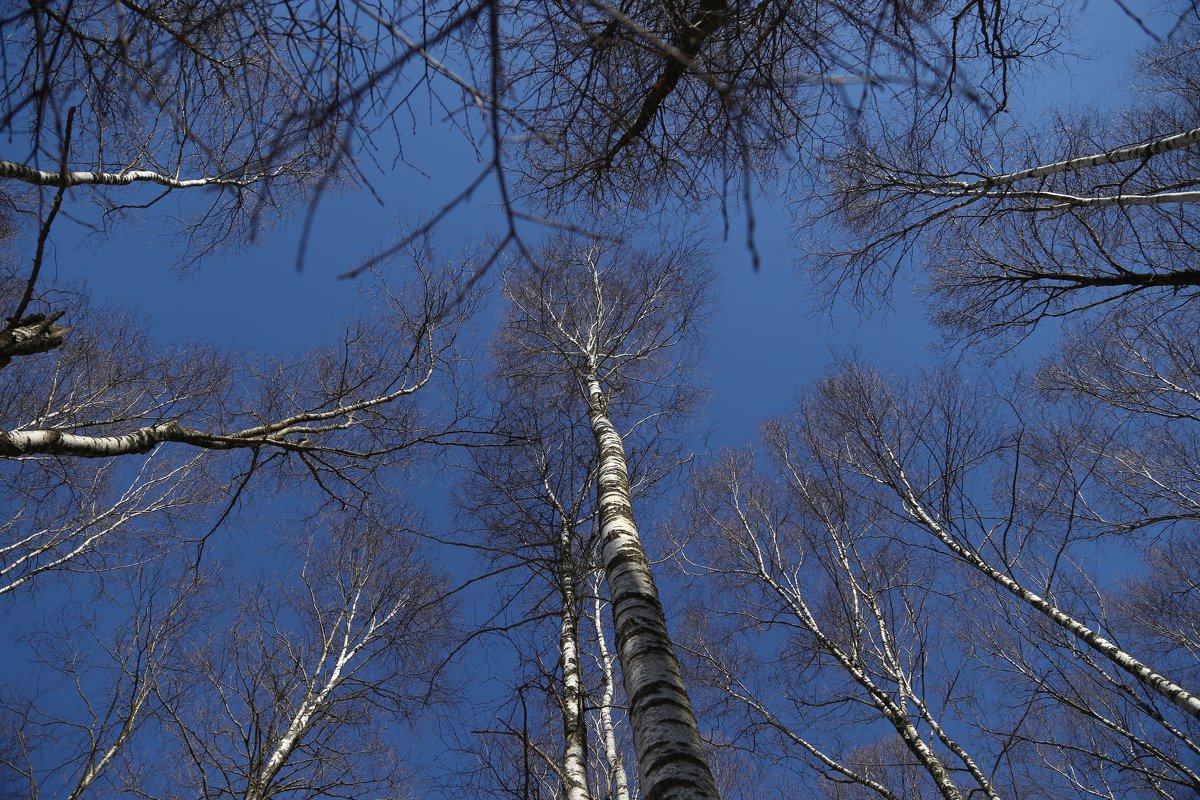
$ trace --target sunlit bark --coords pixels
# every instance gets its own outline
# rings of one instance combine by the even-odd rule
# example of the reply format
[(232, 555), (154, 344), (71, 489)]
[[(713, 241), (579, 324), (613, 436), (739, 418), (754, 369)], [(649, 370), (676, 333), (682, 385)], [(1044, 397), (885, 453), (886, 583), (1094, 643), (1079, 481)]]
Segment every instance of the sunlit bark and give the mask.
[(609, 785), (613, 800), (630, 800), (630, 794), (628, 778), (618, 744), (613, 716), (614, 689), (615, 685), (614, 672), (614, 663), (607, 644), (602, 618), (598, 585), (593, 604), (593, 612), (591, 622), (595, 633), (602, 686), (600, 702), (597, 710), (604, 748)]
[(675, 406), (688, 397), (685, 386), (673, 384), (677, 368), (668, 352), (682, 346), (685, 332), (703, 310), (706, 285), (703, 274), (691, 273), (691, 258), (686, 252), (650, 255), (596, 246), (581, 251), (568, 248), (565, 242), (540, 254), (553, 268), (536, 267), (505, 285), (512, 308), (502, 338), (513, 371), (567, 391), (580, 391), (595, 445), (600, 546), (612, 606), (617, 654), (620, 661), (643, 796), (650, 800), (669, 798), (716, 798), (717, 791), (682, 677), (646, 552), (635, 524), (627, 452), (609, 409), (618, 386), (621, 403), (643, 402), (647, 421), (678, 412)]
[(635, 523), (624, 446), (608, 414), (606, 397), (596, 376), (589, 375), (585, 383), (590, 421), (599, 453), (597, 489), (603, 562), (610, 593), (617, 645), (637, 755), (643, 796), (648, 800), (671, 798), (718, 798), (717, 793), (682, 676), (647, 557)]
[[(561, 615), (560, 646), (562, 677), (562, 696), (561, 701), (564, 735), (563, 769), (564, 777), (564, 797), (568, 800), (590, 800), (587, 777), (587, 731), (584, 713), (585, 694), (579, 644), (580, 624), (580, 601), (577, 581), (573, 565), (567, 563), (560, 571), (562, 607)], [(572, 528), (565, 526), (560, 551), (569, 556), (573, 551)]]

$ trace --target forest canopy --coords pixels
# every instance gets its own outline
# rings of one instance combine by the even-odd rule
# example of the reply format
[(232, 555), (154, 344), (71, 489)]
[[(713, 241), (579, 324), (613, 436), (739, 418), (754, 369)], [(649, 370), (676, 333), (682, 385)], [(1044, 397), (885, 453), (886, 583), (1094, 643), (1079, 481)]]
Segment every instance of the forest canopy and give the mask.
[[(1090, 4), (673, 0), (428, 3), (51, 0), (1, 12), (0, 132), (0, 617), (8, 644), (0, 687), (0, 796), (18, 798), (645, 798), (1184, 798), (1200, 792), (1200, 275), (1195, 263), (1200, 177), (1200, 15), (1194, 3), (1114, 4), (1104, 26)], [(797, 275), (780, 301), (799, 314), (824, 307), (829, 326), (885, 308), (932, 321), (941, 344), (905, 363), (873, 364), (870, 341), (844, 336), (832, 358), (762, 310), (708, 333), (737, 290), (792, 261)], [(719, 380), (727, 353), (791, 382), (795, 398), (769, 419), (716, 418), (707, 398), (754, 391)], [(1082, 39), (1131, 53), (1131, 83), (1046, 109), (1057, 82), (1103, 80)], [(146, 258), (184, 282), (237, 265), (216, 302), (158, 296), (132, 264)], [(360, 242), (353, 200), (378, 200), (395, 221)], [(202, 310), (209, 325), (199, 340), (181, 343), (171, 318)], [(299, 285), (317, 281), (321, 312), (299, 312)], [(790, 213), (793, 242), (779, 251), (770, 229)], [(710, 448), (750, 423), (758, 438)], [(92, 290), (116, 271), (121, 292)]]

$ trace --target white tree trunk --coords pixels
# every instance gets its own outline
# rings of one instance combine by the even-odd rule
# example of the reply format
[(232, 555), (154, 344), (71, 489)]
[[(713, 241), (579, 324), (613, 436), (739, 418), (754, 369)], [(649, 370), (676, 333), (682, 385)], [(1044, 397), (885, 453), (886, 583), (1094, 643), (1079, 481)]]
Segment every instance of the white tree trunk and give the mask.
[(608, 647), (602, 623), (601, 602), (598, 590), (595, 595), (592, 621), (595, 629), (602, 679), (602, 690), (601, 703), (598, 709), (600, 726), (602, 732), (612, 800), (630, 800), (630, 793), (626, 771), (617, 742), (612, 713), (615, 685), (613, 660)]
[(622, 441), (608, 413), (606, 397), (596, 375), (586, 376), (585, 388), (590, 422), (599, 452), (598, 502), (604, 566), (611, 597), (618, 656), (621, 664), (643, 796), (648, 800), (717, 800), (719, 795), (707, 760), (646, 555), (634, 521), (626, 460)]
[(586, 729), (583, 705), (584, 695), (579, 648), (579, 602), (574, 572), (569, 560), (570, 530), (564, 526), (563, 555), (560, 561), (560, 579), (562, 583), (562, 614), (560, 636), (560, 645), (562, 664), (562, 695), (560, 699), (564, 732), (563, 779), (563, 792), (565, 800), (592, 800), (587, 784)]
[(900, 485), (894, 487), (899, 493), (910, 515), (945, 545), (949, 550), (1000, 586), (1048, 618), (1061, 628), (1106, 658), (1150, 689), (1169, 700), (1182, 710), (1200, 720), (1200, 699), (1176, 683), (1121, 649), (1117, 645), (1064, 612), (1054, 603), (1026, 588), (1008, 575), (994, 567), (973, 550), (964, 546), (948, 533), (919, 500), (897, 458), (888, 451), (899, 474)]

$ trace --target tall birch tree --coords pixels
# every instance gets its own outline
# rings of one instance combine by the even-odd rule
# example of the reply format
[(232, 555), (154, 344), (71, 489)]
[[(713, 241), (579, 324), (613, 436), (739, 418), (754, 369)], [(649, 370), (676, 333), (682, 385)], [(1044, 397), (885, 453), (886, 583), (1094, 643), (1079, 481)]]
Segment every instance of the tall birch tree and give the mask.
[[(1035, 414), (1014, 394), (1000, 399), (945, 370), (905, 382), (848, 363), (803, 395), (797, 413), (766, 427), (764, 468), (747, 452), (727, 454), (699, 473), (680, 535), (684, 567), (698, 577), (702, 610), (686, 641), (702, 680), (707, 711), (738, 747), (775, 754), (782, 766), (827, 797), (1015, 797), (1178, 796), (1195, 792), (1200, 758), (1194, 701), (1196, 608), (1190, 555), (1195, 549), (1192, 479), (1181, 469), (1192, 433), (1134, 420), (1110, 427), (1106, 415), (1061, 394)], [(1147, 333), (1139, 361), (1064, 359), (1040, 379), (1091, 381), (1091, 390), (1170, 413), (1186, 406), (1187, 371), (1171, 368), (1178, 345)], [(1099, 337), (1075, 342), (1075, 349), (1115, 347)], [(1184, 392), (1172, 392), (1157, 381), (1168, 374)], [(1147, 550), (1144, 570), (1131, 555)], [(770, 769), (768, 780), (789, 780)]]
[[(480, 554), (489, 573), (503, 572), (507, 584), (519, 587), (493, 611), (506, 611), (501, 619), (489, 618), (484, 630), (524, 628), (515, 657), (528, 666), (521, 672), (546, 670), (542, 658), (554, 665), (548, 678), (553, 687), (543, 705), (555, 706), (562, 725), (560, 753), (544, 753), (545, 743), (529, 741), (541, 725), (525, 726), (519, 731), (489, 727), (485, 735), (521, 739), (521, 747), (532, 749), (558, 779), (564, 800), (589, 800), (588, 730), (585, 715), (587, 700), (584, 672), (585, 649), (580, 637), (588, 575), (592, 572), (595, 553), (593, 485), (595, 477), (592, 441), (584, 428), (574, 425), (567, 402), (542, 387), (518, 383), (506, 385), (502, 374), (497, 381), (503, 394), (495, 403), (496, 424), (508, 441), (507, 446), (474, 448), (461, 504), (483, 525), (478, 539), (466, 543)], [(523, 721), (539, 711), (532, 695), (541, 682), (526, 678), (516, 693)], [(552, 633), (542, 621), (557, 621), (557, 630)], [(554, 644), (553, 648), (536, 646), (539, 640)]]
[(711, 601), (702, 604), (713, 634), (699, 638), (698, 652), (717, 689), (740, 707), (743, 737), (764, 740), (829, 783), (858, 787), (857, 792), (891, 799), (908, 795), (913, 784), (944, 798), (1018, 796), (1021, 790), (998, 783), (995, 763), (983, 762), (970, 723), (956, 706), (981, 686), (980, 676), (953, 637), (953, 626), (938, 621), (958, 612), (942, 598), (947, 589), (932, 577), (936, 569), (923, 551), (902, 546), (893, 524), (841, 484), (836, 472), (804, 469), (788, 452), (775, 425), (768, 425), (763, 439), (773, 465), (770, 477), (761, 474), (749, 451), (724, 454), (698, 476), (687, 504), (692, 510), (683, 557), (688, 570), (705, 578)]
[(694, 254), (683, 251), (654, 255), (596, 245), (577, 250), (564, 241), (540, 254), (539, 262), (507, 277), (504, 290), (510, 308), (500, 335), (503, 348), (515, 355), (513, 366), (530, 379), (546, 381), (562, 392), (573, 392), (586, 410), (597, 453), (597, 506), (602, 560), (611, 600), (613, 621), (643, 795), (649, 799), (718, 796), (666, 622), (666, 617), (634, 516), (626, 450), (613, 417), (618, 414), (641, 425), (655, 426), (660, 416), (691, 395), (682, 354), (706, 306), (707, 278)]
[[(599, 530), (596, 507), (596, 441), (582, 403), (556, 383), (528, 374), (525, 354), (507, 347), (512, 341), (501, 337), (493, 348), (495, 367), (488, 384), (494, 396), (490, 403), (494, 429), (503, 433), (504, 446), (472, 448), (462, 505), (483, 529), (465, 544), (482, 555), (482, 568), (503, 582), (504, 599), (494, 604), (496, 616), (485, 621), (483, 629), (512, 637), (521, 688), (513, 691), (523, 722), (553, 706), (563, 728), (561, 745), (542, 740), (525, 742), (541, 762), (557, 748), (563, 755), (547, 764), (561, 783), (563, 797), (584, 799), (594, 795), (588, 785), (599, 782), (628, 797), (628, 782), (622, 762), (625, 748), (618, 744), (614, 715), (623, 698), (617, 698), (612, 660), (598, 607), (607, 599), (603, 585), (592, 580), (599, 570)], [(625, 431), (632, 436), (629, 455), (630, 493), (639, 502), (646, 502), (683, 462), (675, 417), (690, 410), (678, 405), (660, 410), (655, 424)], [(534, 722), (519, 731), (490, 727), (487, 735), (529, 740), (542, 726)], [(546, 685), (553, 687), (543, 701), (535, 695)], [(550, 632), (549, 621), (557, 621), (558, 631)]]
[[(1001, 401), (992, 402), (950, 373), (892, 388), (876, 373), (850, 365), (818, 386), (779, 439), (788, 464), (813, 464), (839, 477), (853, 495), (865, 498), (883, 515), (904, 524), (906, 548), (932, 549), (953, 566), (968, 594), (989, 609), (971, 638), (983, 663), (1008, 685), (1020, 685), (1029, 702), (1007, 736), (1052, 765), (1058, 751), (1092, 777), (1069, 789), (1086, 795), (1089, 783), (1132, 789), (1166, 782), (1190, 785), (1195, 775), (1196, 673), (1181, 652), (1166, 653), (1159, 647), (1132, 648), (1148, 640), (1120, 626), (1129, 624), (1107, 610), (1121, 605), (1095, 569), (1088, 569), (1086, 553), (1126, 544), (1136, 528), (1106, 514), (1105, 461), (1122, 453), (1119, 442), (1109, 440), (1112, 449), (1096, 451), (1097, 440), (1078, 432), (1085, 417), (1006, 418)], [(1039, 712), (1038, 702), (1046, 697), (1074, 721), (1074, 727), (1057, 727)], [(1118, 766), (1131, 753), (1137, 753), (1141, 770), (1125, 771)], [(1063, 772), (1054, 780), (1067, 790), (1072, 776)], [(1153, 538), (1159, 531), (1149, 525), (1143, 535)], [(1000, 733), (1000, 726), (988, 725), (984, 730)]]

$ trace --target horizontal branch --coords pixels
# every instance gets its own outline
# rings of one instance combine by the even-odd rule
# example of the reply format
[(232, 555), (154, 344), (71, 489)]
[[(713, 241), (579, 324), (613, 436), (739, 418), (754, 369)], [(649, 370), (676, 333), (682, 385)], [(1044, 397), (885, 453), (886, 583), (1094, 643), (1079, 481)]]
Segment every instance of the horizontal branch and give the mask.
[[(210, 450), (226, 450), (267, 445), (287, 450), (301, 450), (339, 454), (354, 458), (368, 458), (404, 447), (399, 445), (379, 451), (358, 452), (309, 442), (309, 437), (350, 429), (361, 424), (356, 418), (356, 413), (391, 403), (416, 392), (428, 383), (435, 369), (436, 358), (431, 354), (422, 374), (412, 384), (405, 384), (386, 394), (351, 403), (339, 403), (332, 408), (305, 411), (279, 420), (224, 434), (211, 433), (187, 428), (175, 420), (143, 427), (128, 433), (112, 436), (86, 436), (59, 429), (43, 429), (0, 431), (0, 458), (45, 455), (90, 458), (103, 458), (147, 453), (162, 442), (176, 442)], [(419, 338), (428, 339), (432, 335), (425, 329)], [(430, 437), (417, 437), (414, 442)]]
[(207, 177), (182, 179), (151, 170), (125, 170), (117, 172), (82, 171), (50, 172), (14, 162), (0, 159), (0, 178), (16, 180), (35, 185), (60, 188), (81, 185), (126, 185), (142, 182), (158, 184), (166, 187), (183, 189), (207, 186), (224, 186), (245, 187), (279, 175), (282, 170), (239, 177)]
[[(1019, 209), (1033, 211), (1049, 211), (1060, 210), (1070, 207), (1092, 207), (1116, 205), (1152, 205), (1200, 203), (1200, 191), (1187, 191), (1144, 194), (1124, 194), (1093, 196), (1082, 196), (1052, 191), (1018, 190), (995, 195), (1010, 200), (1049, 201), (1051, 205), (1030, 205)], [(958, 188), (944, 191), (930, 192), (924, 187), (917, 187), (922, 193), (954, 198), (968, 196), (983, 197), (991, 194), (991, 186), (978, 188)]]
[(1070, 159), (1010, 173), (990, 176), (971, 183), (963, 182), (947, 184), (964, 191), (973, 191), (1061, 173), (1133, 160), (1145, 160), (1160, 154), (1200, 143), (1200, 127), (1151, 141), (1147, 143), (1119, 148), (1097, 154)]
[(177, 422), (173, 421), (144, 427), (126, 434), (111, 436), (85, 436), (57, 429), (42, 429), (0, 432), (0, 457), (16, 457), (36, 455), (48, 455), (93, 458), (112, 457), (147, 453), (159, 444), (169, 441), (185, 441), (214, 449), (227, 449), (220, 443), (208, 443), (204, 434), (184, 428)]
[(1135, 290), (1155, 288), (1182, 289), (1200, 285), (1200, 269), (1184, 269), (1155, 273), (1124, 270), (1119, 272), (1094, 274), (1061, 272), (1047, 270), (1011, 268), (1000, 274), (988, 274), (970, 282), (976, 285), (1026, 284), (1043, 282), (1063, 285), (1067, 288), (1131, 287)]

